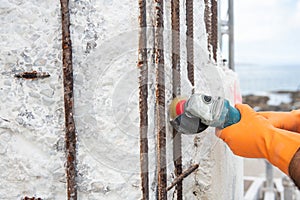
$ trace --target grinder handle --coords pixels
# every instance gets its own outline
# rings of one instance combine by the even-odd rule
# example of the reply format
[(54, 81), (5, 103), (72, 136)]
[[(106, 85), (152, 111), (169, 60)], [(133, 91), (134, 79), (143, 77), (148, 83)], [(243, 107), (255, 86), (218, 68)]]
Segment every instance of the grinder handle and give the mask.
[(239, 110), (235, 108), (230, 105), (228, 100), (225, 100), (224, 105), (228, 110), (224, 124), (224, 128), (226, 128), (226, 127), (234, 124), (239, 122), (241, 118), (241, 116)]

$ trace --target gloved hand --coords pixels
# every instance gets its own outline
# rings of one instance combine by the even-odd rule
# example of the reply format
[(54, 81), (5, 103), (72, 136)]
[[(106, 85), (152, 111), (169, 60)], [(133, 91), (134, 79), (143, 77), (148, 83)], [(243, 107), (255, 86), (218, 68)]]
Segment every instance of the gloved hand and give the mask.
[(290, 112), (257, 112), (261, 115), (268, 119), (272, 124), (274, 126), (277, 128), (283, 129), (291, 131), (300, 133), (300, 110), (294, 110)]
[(221, 131), (219, 137), (225, 141), (232, 150), (234, 154), (244, 157), (253, 158), (264, 158), (270, 161), (274, 165), (276, 166), (285, 173), (288, 174), (288, 167), (291, 160), (296, 152), (300, 146), (300, 134), (276, 128), (265, 118), (261, 115), (257, 113), (251, 108), (247, 105), (243, 104), (240, 104), (235, 106), (240, 112), (241, 116), (241, 120), (237, 123), (227, 127)]

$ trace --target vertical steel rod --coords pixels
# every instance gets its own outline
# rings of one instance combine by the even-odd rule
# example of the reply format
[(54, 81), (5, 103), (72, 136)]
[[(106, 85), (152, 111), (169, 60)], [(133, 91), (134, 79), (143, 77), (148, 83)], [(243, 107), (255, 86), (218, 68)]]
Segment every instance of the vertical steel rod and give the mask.
[(157, 168), (158, 172), (158, 200), (167, 200), (167, 194), (166, 190), (167, 184), (167, 180), (166, 157), (166, 131), (165, 108), (165, 82), (164, 51), (164, 39), (163, 35), (164, 23), (163, 16), (164, 18), (164, 0), (155, 0), (156, 4), (155, 6), (156, 10), (155, 36), (155, 51), (156, 73), (156, 112), (157, 128), (156, 126), (157, 134), (157, 152), (158, 150), (157, 158), (158, 164)]
[(139, 83), (139, 98), (140, 120), (140, 161), (141, 175), (142, 197), (143, 200), (149, 200), (149, 190), (148, 161), (148, 104), (147, 100), (148, 96), (148, 73), (147, 50), (147, 23), (146, 16), (147, 18), (146, 11), (146, 0), (139, 0), (139, 12), (140, 10), (139, 22), (140, 30), (139, 35), (138, 66), (140, 70)]
[[(171, 5), (172, 13), (171, 11), (172, 27), (172, 72), (173, 94), (173, 98), (174, 98), (180, 95), (181, 91), (180, 92), (181, 82), (181, 78), (180, 74), (181, 70), (180, 63), (180, 0), (173, 0), (171, 1)], [(175, 173), (176, 177), (180, 176), (182, 173), (182, 155), (181, 138), (181, 134), (176, 131), (177, 130), (173, 128), (173, 159), (175, 167)], [(183, 199), (182, 192), (182, 181), (179, 181), (176, 186), (177, 194), (177, 200), (181, 200)]]
[(229, 38), (229, 67), (233, 70), (235, 70), (234, 53), (234, 5), (233, 0), (228, 0), (228, 20)]
[(194, 79), (194, 28), (193, 21), (194, 23), (193, 10), (193, 0), (186, 0), (186, 20), (187, 30), (186, 34), (187, 38), (186, 40), (187, 52), (187, 62), (188, 78), (191, 83), (193, 90), (192, 92), (194, 93), (195, 80)]
[(67, 162), (66, 160), (67, 195), (67, 199), (77, 200), (77, 187), (76, 178), (77, 174), (76, 163), (76, 133), (75, 124), (73, 116), (74, 105), (73, 90), (73, 77), (72, 54), (72, 46), (70, 32), (70, 25), (69, 4), (69, 0), (61, 0), (62, 29), (62, 38), (63, 60), (63, 73), (64, 95), (65, 119), (65, 132), (66, 154)]
[(221, 53), (222, 53), (223, 49), (223, 37), (222, 39), (223, 35), (223, 26), (222, 22), (223, 24), (222, 15), (222, 6), (221, 2), (218, 3), (217, 1), (218, 7), (218, 41)]
[(211, 38), (212, 54), (213, 54), (212, 57), (213, 58), (215, 62), (217, 62), (217, 58), (218, 42), (218, 1), (216, 0), (211, 0), (211, 34)]
[(208, 50), (211, 55), (212, 49), (211, 50), (212, 39), (212, 23), (211, 19), (212, 21), (211, 14), (211, 1), (209, 0), (204, 0), (205, 3), (204, 16), (205, 23), (207, 36), (207, 40)]
[(206, 30), (208, 38), (207, 43), (208, 41), (208, 50), (210, 54), (210, 59), (215, 61), (216, 63), (217, 59), (218, 39), (218, 4), (217, 0), (205, 0), (205, 11), (204, 11)]

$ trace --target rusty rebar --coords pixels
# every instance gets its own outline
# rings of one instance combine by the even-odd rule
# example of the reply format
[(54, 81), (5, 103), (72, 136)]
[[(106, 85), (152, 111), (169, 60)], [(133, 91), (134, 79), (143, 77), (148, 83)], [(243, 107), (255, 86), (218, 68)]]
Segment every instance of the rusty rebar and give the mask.
[(14, 75), (16, 78), (31, 79), (46, 78), (50, 77), (50, 74), (47, 72), (29, 71), (31, 72), (24, 72), (18, 73)]
[(212, 58), (213, 58), (215, 62), (217, 62), (217, 58), (218, 42), (218, 1), (216, 0), (211, 0), (211, 13), (212, 11), (211, 20), (211, 38), (212, 54), (213, 54)]
[(210, 54), (210, 59), (213, 59), (216, 63), (217, 59), (218, 39), (218, 1), (216, 0), (205, 0), (205, 7), (204, 14), (206, 29), (208, 40), (207, 38), (208, 46), (208, 50)]
[(176, 177), (169, 187), (168, 186), (167, 191), (171, 190), (172, 188), (180, 182), (182, 182), (184, 178), (185, 178), (195, 171), (197, 168), (198, 170), (199, 165), (198, 164), (194, 164), (196, 165), (193, 165), (183, 172), (180, 176)]
[(139, 82), (139, 98), (140, 120), (140, 161), (141, 175), (142, 197), (143, 200), (149, 200), (149, 178), (148, 173), (149, 169), (148, 165), (148, 104), (147, 100), (148, 96), (148, 73), (147, 50), (147, 35), (146, 30), (147, 22), (146, 17), (147, 19), (146, 8), (146, 0), (139, 0), (139, 12), (140, 10), (139, 23), (140, 28), (139, 37), (138, 63), (140, 71)]
[(36, 197), (29, 197), (26, 196), (20, 200), (42, 200), (42, 198)]
[(186, 0), (186, 22), (187, 30), (186, 34), (187, 38), (186, 40), (187, 54), (187, 64), (188, 78), (193, 88), (193, 93), (194, 91), (195, 82), (194, 77), (194, 28), (193, 5), (193, 0)]
[(164, 0), (155, 0), (156, 3), (155, 8), (156, 19), (155, 28), (155, 52), (156, 74), (156, 123), (157, 129), (156, 127), (157, 133), (157, 154), (158, 186), (158, 200), (167, 200), (167, 194), (166, 190), (167, 184), (167, 179), (166, 156), (166, 131), (165, 108), (165, 83), (164, 50), (164, 45), (163, 41), (164, 39), (163, 35), (164, 23), (163, 16), (164, 18)]
[(77, 200), (77, 187), (76, 178), (77, 174), (76, 161), (76, 133), (75, 124), (73, 116), (74, 105), (73, 90), (73, 77), (72, 54), (72, 46), (70, 32), (70, 25), (69, 4), (69, 0), (60, 0), (61, 6), (62, 28), (62, 35), (63, 63), (63, 73), (64, 95), (65, 121), (65, 133), (66, 155), (66, 168), (67, 190), (67, 196), (68, 200), (72, 199), (73, 200)]
[(204, 19), (206, 28), (207, 38), (207, 45), (208, 45), (207, 47), (210, 55), (211, 57), (212, 48), (211, 50), (212, 46), (211, 47), (212, 43), (212, 21), (211, 14), (212, 16), (211, 9), (211, 0), (204, 0), (205, 5), (204, 14)]
[[(172, 13), (171, 11), (172, 27), (172, 73), (173, 95), (173, 99), (181, 94), (181, 78), (180, 74), (181, 70), (180, 63), (180, 1), (178, 0), (173, 0), (171, 1), (171, 5)], [(177, 130), (173, 128), (173, 159), (175, 167), (175, 175), (178, 177), (182, 172), (182, 155), (181, 138), (181, 134), (176, 131)], [(181, 200), (183, 199), (182, 192), (182, 182), (178, 182), (176, 187), (177, 193), (177, 200)]]

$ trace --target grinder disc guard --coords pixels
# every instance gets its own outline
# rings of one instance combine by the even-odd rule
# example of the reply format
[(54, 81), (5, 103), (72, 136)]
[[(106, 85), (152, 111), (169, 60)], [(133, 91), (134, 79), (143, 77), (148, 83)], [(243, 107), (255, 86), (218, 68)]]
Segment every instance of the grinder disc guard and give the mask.
[(184, 113), (178, 116), (174, 119), (170, 121), (170, 122), (175, 129), (179, 132), (185, 134), (196, 134), (201, 132), (208, 128), (208, 125), (202, 123), (200, 118), (192, 117), (188, 116), (184, 111)]

